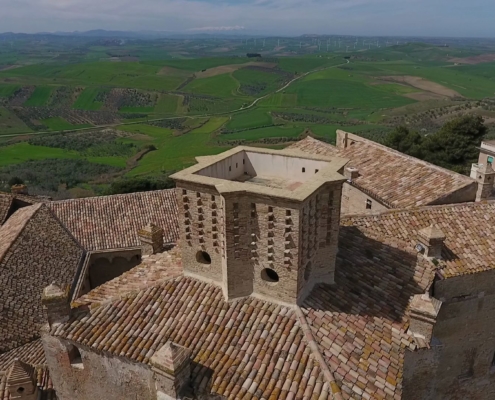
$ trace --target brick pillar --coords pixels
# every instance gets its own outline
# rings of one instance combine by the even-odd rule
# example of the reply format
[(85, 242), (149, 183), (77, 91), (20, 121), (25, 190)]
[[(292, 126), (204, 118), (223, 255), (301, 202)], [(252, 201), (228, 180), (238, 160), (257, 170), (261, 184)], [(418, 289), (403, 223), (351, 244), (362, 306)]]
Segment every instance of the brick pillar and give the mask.
[(26, 185), (22, 184), (17, 184), (19, 185), (13, 185), (11, 188), (11, 192), (14, 194), (19, 194), (28, 195), (28, 189)]
[(21, 361), (16, 359), (9, 372), (7, 378), (7, 388), (10, 394), (9, 400), (36, 400), (38, 395), (37, 390), (37, 386), (35, 381), (36, 377), (36, 372), (34, 367)]
[(150, 255), (162, 252), (164, 248), (163, 243), (163, 239), (164, 233), (163, 229), (151, 223), (145, 226), (145, 227), (138, 231), (138, 235), (141, 245), (142, 251), (142, 255)]
[(478, 168), (476, 179), (478, 184), (478, 188), (476, 198), (477, 202), (490, 198), (493, 192), (495, 176), (495, 172), (490, 163), (485, 163), (487, 164), (480, 165), (479, 170)]
[(70, 316), (69, 291), (69, 286), (66, 286), (63, 290), (54, 283), (51, 284), (43, 290), (42, 299), (43, 308), (47, 311), (48, 322), (50, 326), (60, 324), (68, 321)]
[(179, 398), (179, 394), (186, 389), (190, 382), (190, 350), (186, 348), (169, 341), (162, 347), (151, 357), (150, 362), (154, 375), (157, 392), (157, 400), (167, 400)]
[(433, 224), (428, 227), (419, 231), (418, 234), (418, 240), (420, 244), (424, 247), (424, 256), (430, 258), (442, 259), (442, 251), (445, 239), (446, 239), (445, 234), (435, 225)]
[(431, 341), (434, 325), (442, 304), (442, 302), (430, 296), (427, 294), (414, 295), (410, 305), (410, 320), (409, 333), (413, 335), (417, 340), (419, 347), (428, 347)]

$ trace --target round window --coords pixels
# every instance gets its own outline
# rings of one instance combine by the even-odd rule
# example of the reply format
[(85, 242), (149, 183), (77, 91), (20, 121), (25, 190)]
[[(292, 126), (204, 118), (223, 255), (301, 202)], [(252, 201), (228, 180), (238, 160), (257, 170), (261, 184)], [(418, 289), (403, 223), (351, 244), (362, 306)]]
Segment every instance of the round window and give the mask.
[(270, 283), (275, 284), (279, 282), (279, 277), (275, 270), (268, 268), (266, 268), (262, 270), (261, 274), (261, 278), (266, 282)]
[(22, 393), (25, 391), (24, 387), (20, 387), (17, 389), (17, 393), (21, 394)]
[(198, 251), (196, 255), (197, 262), (198, 262), (202, 264), (210, 265), (212, 261), (210, 256), (207, 252), (203, 251)]

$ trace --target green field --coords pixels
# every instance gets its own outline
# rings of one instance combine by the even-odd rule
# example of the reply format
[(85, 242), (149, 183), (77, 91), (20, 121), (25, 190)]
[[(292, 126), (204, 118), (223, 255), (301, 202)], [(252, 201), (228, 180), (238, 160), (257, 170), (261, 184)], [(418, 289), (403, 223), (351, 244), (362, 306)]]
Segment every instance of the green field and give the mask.
[(7, 108), (0, 107), (0, 137), (3, 135), (12, 135), (16, 134), (21, 133), (31, 132), (31, 129), (21, 120), (13, 113), (6, 109)]
[(50, 130), (57, 131), (70, 130), (74, 129), (90, 127), (92, 125), (84, 124), (74, 125), (70, 123), (62, 118), (58, 117), (53, 117), (55, 118), (51, 118), (43, 120), (42, 119), (42, 123), (47, 126)]
[(231, 119), (225, 127), (230, 130), (234, 130), (250, 128), (260, 126), (268, 125), (272, 123), (272, 119), (270, 115), (268, 110), (262, 108), (258, 109), (253, 109), (245, 112), (237, 113), (232, 115)]
[(194, 157), (204, 155), (216, 154), (224, 150), (220, 147), (216, 147), (209, 144), (212, 133), (218, 129), (227, 121), (227, 117), (213, 117), (204, 125), (184, 135), (174, 136), (171, 130), (143, 124), (123, 126), (119, 129), (129, 132), (150, 136), (149, 143), (155, 145), (157, 150), (149, 153), (140, 161), (138, 166), (129, 173), (129, 176), (133, 176), (164, 173), (180, 169), (194, 162)]
[(13, 95), (13, 94), (21, 87), (17, 85), (0, 85), (0, 98), (7, 98)]
[(167, 94), (162, 94), (157, 104), (154, 109), (155, 112), (159, 114), (173, 114), (177, 112), (179, 104), (180, 97), (175, 95)]
[(8, 146), (0, 147), (0, 167), (32, 160), (40, 160), (53, 158), (68, 159), (66, 158), (75, 159), (80, 158), (77, 152), (71, 152), (61, 149), (39, 146), (33, 146), (25, 142), (23, 142)]
[(228, 74), (222, 74), (215, 76), (206, 78), (196, 79), (187, 85), (183, 90), (187, 92), (190, 92), (218, 97), (222, 97), (226, 98), (234, 96), (234, 93), (238, 87), (238, 83)]
[(94, 87), (84, 89), (82, 93), (78, 97), (73, 106), (74, 109), (91, 110), (98, 110), (102, 107), (103, 103), (101, 102), (96, 102), (95, 99), (98, 94), (102, 89)]
[[(37, 43), (45, 52), (34, 49), (25, 42), (18, 41), (11, 47), (0, 41), (0, 64), (22, 66), (0, 70), (0, 165), (53, 158), (81, 160), (122, 168), (133, 164), (132, 156), (145, 146), (153, 145), (158, 149), (148, 153), (132, 169), (120, 171), (131, 177), (168, 173), (192, 164), (195, 156), (215, 154), (243, 142), (281, 149), (291, 140), (297, 140), (306, 129), (330, 142), (335, 140), (335, 130), (342, 129), (379, 141), (398, 125), (406, 125), (419, 132), (431, 133), (438, 129), (439, 124), (459, 113), (480, 113), (486, 118), (490, 129), (495, 133), (495, 61), (473, 65), (455, 65), (451, 58), (495, 53), (495, 40), (491, 51), (488, 44), (442, 47), (435, 43), (411, 43), (401, 45), (374, 47), (344, 37), (324, 43), (320, 52), (316, 38), (301, 38), (266, 39), (260, 51), (260, 42), (210, 38), (130, 41), (118, 44), (113, 40), (96, 44), (94, 40), (79, 38), (79, 45)], [(107, 135), (99, 138), (104, 142), (98, 149), (82, 150), (77, 147), (46, 147), (48, 137), (43, 141), (29, 140), (28, 134), (73, 130), (91, 125), (72, 125), (69, 121), (90, 121), (101, 132), (116, 129), (111, 143), (106, 141)], [(391, 78), (405, 76), (421, 78), (427, 82), (421, 88), (413, 87), (417, 80), (403, 79), (400, 84)], [(246, 57), (249, 52), (262, 52), (262, 64), (256, 65), (257, 57)], [(86, 131), (82, 130), (79, 134), (89, 141)], [(74, 144), (71, 132), (66, 140)]]
[(37, 86), (36, 88), (29, 99), (23, 104), (26, 106), (45, 106), (47, 103), (54, 88), (55, 87), (43, 86)]

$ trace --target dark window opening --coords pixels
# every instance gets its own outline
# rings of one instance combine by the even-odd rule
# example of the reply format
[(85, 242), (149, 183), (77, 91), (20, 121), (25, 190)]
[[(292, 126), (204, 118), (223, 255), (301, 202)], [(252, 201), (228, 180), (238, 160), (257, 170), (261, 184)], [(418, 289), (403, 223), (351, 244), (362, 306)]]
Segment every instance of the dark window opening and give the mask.
[(315, 169), (315, 174), (319, 172), (319, 170), (317, 169)]
[(243, 166), (245, 163), (245, 159), (243, 159)]
[(203, 251), (198, 251), (196, 255), (196, 258), (199, 263), (207, 265), (210, 265), (212, 261), (210, 256), (207, 252)]
[(71, 345), (68, 352), (70, 363), (73, 367), (82, 369), (83, 368), (83, 364), (81, 354), (79, 350), (76, 346)]
[(304, 174), (305, 172), (305, 168), (303, 166), (302, 171)]
[(183, 189), (182, 193), (184, 194), (182, 195), (187, 195), (187, 190)]
[(272, 269), (268, 268), (266, 268), (262, 270), (261, 275), (262, 279), (267, 282), (271, 283), (275, 283), (279, 282), (279, 277), (277, 273)]
[(21, 394), (25, 391), (24, 387), (20, 387), (17, 389), (17, 393)]
[(229, 172), (231, 172), (232, 168), (233, 167), (229, 166)]
[(212, 202), (216, 201), (216, 199), (215, 195), (212, 195), (211, 197), (211, 201), (214, 201)]
[(368, 199), (367, 201), (366, 199), (366, 209), (372, 209), (372, 201)]
[(291, 210), (286, 210), (286, 216), (291, 216)]
[(236, 163), (236, 168), (238, 168), (238, 163)]
[(197, 198), (200, 198), (201, 197), (201, 193), (199, 192), (196, 193)]

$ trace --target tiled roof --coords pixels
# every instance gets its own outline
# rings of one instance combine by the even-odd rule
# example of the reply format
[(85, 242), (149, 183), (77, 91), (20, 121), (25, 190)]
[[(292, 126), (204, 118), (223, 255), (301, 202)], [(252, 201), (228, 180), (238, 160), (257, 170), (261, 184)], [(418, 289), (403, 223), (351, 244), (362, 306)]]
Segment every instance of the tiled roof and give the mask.
[(289, 148), (298, 149), (306, 153), (347, 158), (351, 160), (348, 165), (357, 168), (360, 176), (353, 181), (356, 186), (370, 192), (391, 208), (406, 208), (431, 204), (445, 196), (469, 186), (474, 186), (475, 182), (469, 177), (455, 173), (401, 153), (369, 140), (363, 138), (359, 138), (346, 148), (333, 146), (308, 136), (304, 139), (290, 146)]
[(408, 210), (395, 210), (368, 216), (351, 216), (342, 219), (341, 224), (356, 227), (381, 241), (387, 240), (392, 241), (401, 240), (407, 242), (411, 250), (417, 243), (418, 231), (434, 224), (442, 230), (446, 237), (442, 254), (442, 259), (438, 264), (439, 271), (445, 278), (466, 274), (490, 270), (495, 267), (495, 202), (491, 201), (484, 203), (471, 203), (424, 207)]
[(0, 372), (8, 370), (11, 366), (15, 359), (19, 359), (29, 364), (37, 366), (39, 365), (43, 365), (46, 363), (43, 349), (41, 339), (36, 340), (2, 354), (0, 354)]
[(11, 208), (13, 200), (13, 196), (9, 194), (5, 193), (0, 193), (0, 226), (4, 223)]
[(208, 387), (212, 392), (230, 398), (302, 399), (306, 398), (325, 399), (329, 398), (330, 385), (324, 378), (319, 365), (307, 345), (297, 317), (293, 309), (252, 298), (247, 298), (231, 303), (225, 302), (220, 288), (186, 277), (181, 276), (96, 308), (72, 318), (69, 322), (53, 329), (52, 334), (80, 343), (96, 350), (127, 358), (137, 362), (148, 363), (152, 355), (168, 341), (187, 347), (192, 351), (192, 380), (196, 391), (201, 391)]
[(61, 284), (72, 284), (76, 272), (85, 254), (73, 238), (44, 204), (38, 204), (22, 208), (15, 212), (0, 229), (0, 352), (7, 351), (24, 344), (38, 337), (39, 327), (45, 321), (45, 317), (40, 300), (43, 288), (55, 281)]
[[(36, 367), (34, 372), (35, 376), (36, 383), (38, 387), (38, 394), (35, 400), (57, 400), (57, 397), (53, 387), (48, 368), (44, 366), (39, 366), (41, 367)], [(8, 374), (6, 373), (0, 372), (0, 400), (11, 400), (12, 398), (7, 387), (7, 382)]]
[(164, 242), (168, 243), (177, 241), (179, 235), (178, 224), (178, 211), (176, 195), (174, 189), (108, 196), (58, 201), (48, 203), (49, 206), (63, 223), (86, 250), (98, 250), (134, 247), (139, 246), (137, 231), (150, 222), (164, 229)]
[(336, 284), (332, 286), (319, 285), (304, 302), (302, 309), (317, 341), (321, 352), (341, 389), (344, 398), (391, 399), (401, 399), (403, 362), (406, 349), (415, 349), (414, 339), (407, 334), (408, 323), (407, 310), (410, 296), (424, 292), (431, 283), (434, 275), (434, 265), (408, 248), (407, 244), (396, 240), (385, 243), (377, 241), (352, 227), (341, 227), (338, 261), (336, 268)]
[(85, 305), (92, 306), (98, 306), (102, 303), (118, 298), (123, 297), (132, 293), (168, 280), (177, 277), (182, 274), (182, 261), (177, 248), (175, 248), (171, 251), (148, 256), (143, 256), (141, 264), (118, 277), (96, 288), (74, 301), (72, 306), (77, 307)]
[(0, 355), (0, 400), (11, 400), (11, 396), (7, 388), (7, 379), (9, 371), (13, 366), (15, 360), (19, 360), (31, 366), (35, 367), (35, 377), (41, 396), (37, 400), (55, 400), (56, 398), (52, 382), (50, 378), (48, 369), (45, 365), (46, 362), (41, 340), (39, 339)]

